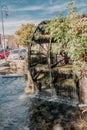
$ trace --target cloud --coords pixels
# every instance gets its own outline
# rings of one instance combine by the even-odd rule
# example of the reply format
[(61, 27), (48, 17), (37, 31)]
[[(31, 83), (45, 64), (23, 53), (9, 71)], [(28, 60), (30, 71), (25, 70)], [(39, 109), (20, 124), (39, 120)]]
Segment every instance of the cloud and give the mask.
[[(12, 34), (10, 33), (15, 34), (13, 33), (21, 27), (21, 24), (31, 23), (35, 23), (36, 25), (47, 18), (47, 19), (51, 19), (52, 17), (56, 15), (57, 11), (58, 12), (60, 13), (65, 11), (66, 13), (68, 2), (64, 2), (64, 0), (59, 2), (56, 0), (56, 2), (52, 0), (50, 0), (50, 2), (47, 6), (47, 2), (45, 3), (44, 1), (43, 5), (40, 1), (40, 5), (38, 2), (38, 5), (32, 4), (33, 5), (25, 4), (25, 2), (29, 2), (28, 3), (30, 2), (27, 0), (22, 0), (21, 4), (18, 4), (17, 6), (16, 2), (18, 1), (13, 1), (15, 2), (14, 4), (10, 2), (9, 6), (8, 4), (9, 15), (7, 20), (5, 20), (5, 34)], [(76, 2), (75, 6), (78, 8), (79, 12), (83, 13), (87, 13), (87, 3), (80, 2), (78, 5), (78, 2)], [(2, 32), (1, 25), (0, 27), (0, 32)], [(24, 5), (22, 4), (23, 2), (24, 4)], [(26, 11), (31, 11), (29, 12)]]
[[(11, 14), (13, 14), (9, 16), (7, 20), (6, 19), (4, 24), (5, 26), (5, 34), (12, 34), (10, 33), (15, 34), (13, 33), (21, 27), (21, 24), (32, 23), (36, 24), (36, 25), (40, 23), (41, 21), (45, 20), (49, 13), (50, 14), (51, 14), (55, 12), (60, 11), (66, 10), (66, 7), (67, 3), (63, 3), (65, 4), (57, 5), (49, 5), (51, 6), (47, 5), (43, 5), (39, 6), (41, 5), (35, 6), (36, 5), (32, 6), (27, 6), (19, 8), (16, 8), (16, 6), (12, 7), (10, 4), (8, 8), (9, 8), (10, 15)], [(36, 11), (40, 10), (39, 11), (38, 13), (37, 11), (37, 15), (36, 12), (35, 13), (36, 15), (28, 14), (27, 13), (23, 14), (23, 11), (29, 11), (27, 10)], [(13, 12), (14, 10), (16, 13), (17, 14), (13, 13)], [(0, 33), (2, 29), (1, 28), (0, 26)], [(12, 13), (11, 12), (12, 10)], [(18, 12), (20, 13), (17, 13)]]
[(38, 5), (40, 6), (27, 6), (19, 8), (15, 7), (9, 6), (9, 10), (12, 11), (17, 11), (15, 12), (20, 11), (32, 11), (43, 10), (44, 8), (44, 6), (42, 5)]
[[(36, 20), (34, 19), (20, 20), (22, 19), (18, 20), (16, 18), (14, 22), (14, 20), (6, 21), (4, 23), (4, 30), (5, 34), (14, 34), (15, 32), (16, 31), (20, 28), (22, 24), (33, 23), (36, 25), (39, 23), (40, 23), (41, 20), (39, 19)], [(0, 25), (0, 32), (2, 32), (2, 29)]]
[(43, 4), (39, 5), (35, 6), (36, 5), (30, 6), (21, 7), (19, 8), (18, 6), (18, 8), (14, 6), (13, 7), (11, 6), (8, 7), (10, 11), (15, 11), (16, 12), (21, 11), (19, 12), (28, 11), (41, 11), (39, 10), (44, 11), (49, 11), (47, 12), (52, 13), (58, 11), (62, 11), (66, 10), (66, 7), (68, 3), (63, 3), (65, 4), (60, 4), (56, 5), (58, 4), (48, 5), (43, 5), (45, 4), (41, 5)]
[(67, 3), (66, 3), (59, 5), (54, 5), (50, 6), (44, 10), (49, 11), (49, 13), (53, 13), (57, 11), (65, 11), (67, 6)]
[(60, 13), (67, 10), (67, 8), (68, 2), (67, 2), (63, 4), (56, 4), (49, 6), (43, 9), (45, 10), (42, 12), (41, 13), (42, 16), (47, 16), (45, 17), (49, 16), (47, 17), (54, 15), (55, 17), (56, 13), (60, 12), (58, 13)]
[(83, 14), (87, 14), (87, 8), (83, 8), (78, 11)]
[(74, 5), (78, 8), (86, 7), (87, 5), (86, 3), (79, 3), (78, 5), (78, 3)]

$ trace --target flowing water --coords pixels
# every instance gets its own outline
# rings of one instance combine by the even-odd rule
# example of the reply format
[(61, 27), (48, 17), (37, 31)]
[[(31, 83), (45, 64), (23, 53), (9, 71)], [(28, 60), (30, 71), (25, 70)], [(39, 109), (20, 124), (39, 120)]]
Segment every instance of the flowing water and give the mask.
[(33, 124), (31, 124), (30, 118), (32, 114), (34, 108), (32, 108), (32, 104), (35, 99), (40, 99), (46, 101), (46, 102), (59, 103), (67, 104), (71, 106), (76, 106), (78, 102), (74, 100), (72, 100), (72, 101), (64, 98), (58, 97), (56, 94), (56, 92), (53, 88), (52, 93), (52, 95), (50, 96), (44, 95), (41, 91), (39, 94), (39, 91), (36, 86), (36, 90), (34, 94), (32, 95), (26, 95), (24, 92), (25, 86), (26, 88), (26, 83), (24, 78), (23, 77), (17, 78), (19, 77), (14, 77), (10, 78), (4, 77), (6, 78), (0, 78), (0, 130), (36, 130), (36, 128), (34, 128)]
[(31, 125), (29, 119), (30, 114), (31, 116), (32, 108), (32, 102), (30, 98), (28, 98), (30, 97), (24, 94), (24, 89), (26, 85), (24, 79), (22, 78), (0, 78), (0, 130), (30, 130)]

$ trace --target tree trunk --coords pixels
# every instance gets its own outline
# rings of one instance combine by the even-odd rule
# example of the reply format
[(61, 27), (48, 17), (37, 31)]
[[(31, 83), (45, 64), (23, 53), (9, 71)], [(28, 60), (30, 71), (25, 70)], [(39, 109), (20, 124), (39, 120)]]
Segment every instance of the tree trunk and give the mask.
[(51, 51), (52, 47), (51, 42), (51, 37), (50, 37), (48, 45), (48, 54), (47, 58), (48, 62), (49, 76), (50, 88), (52, 88), (52, 76), (51, 63)]
[(64, 55), (64, 60), (65, 64), (68, 64), (69, 62), (69, 58), (65, 52)]
[(31, 44), (29, 42), (28, 47), (28, 70), (30, 70), (31, 64)]
[(34, 93), (34, 84), (31, 74), (31, 44), (29, 44), (28, 47), (28, 70), (27, 77), (28, 75), (27, 87), (25, 89), (25, 93), (28, 94)]
[(86, 75), (80, 79), (79, 83), (80, 91), (80, 95), (81, 103), (85, 103), (83, 104), (87, 103), (87, 79)]

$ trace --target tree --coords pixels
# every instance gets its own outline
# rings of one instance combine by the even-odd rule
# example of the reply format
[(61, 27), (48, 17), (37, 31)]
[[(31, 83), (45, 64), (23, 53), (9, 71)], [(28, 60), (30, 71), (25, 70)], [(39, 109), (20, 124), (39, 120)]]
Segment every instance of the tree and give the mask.
[(86, 103), (87, 103), (87, 93), (86, 95), (87, 91), (86, 93), (87, 89), (87, 75), (86, 77), (87, 73), (87, 22), (86, 24), (87, 15), (86, 17), (84, 16), (83, 18), (83, 15), (79, 15), (75, 14), (75, 15), (72, 16), (74, 17), (67, 17), (69, 18), (67, 19), (71, 21), (69, 25), (70, 27), (70, 29), (67, 34), (69, 41), (67, 44), (68, 55), (70, 56), (73, 61), (73, 68), (74, 72), (77, 76), (79, 81), (80, 93), (80, 98), (81, 102)]
[(58, 18), (55, 18), (51, 20), (49, 27), (51, 31), (51, 36), (54, 42), (55, 40), (55, 42), (56, 43), (52, 44), (52, 48), (53, 52), (57, 54), (61, 54), (64, 58), (65, 63), (66, 65), (69, 61), (69, 60), (66, 49), (67, 47), (67, 39), (68, 41), (66, 34), (67, 36), (67, 33), (69, 29), (69, 27), (67, 23), (66, 18), (62, 17), (64, 16), (60, 14), (59, 13)]
[(14, 33), (18, 36), (18, 37), (14, 40), (18, 42), (16, 43), (19, 44), (24, 45), (28, 47), (28, 68), (30, 71), (30, 67), (31, 57), (30, 59), (31, 55), (31, 44), (32, 40), (31, 42), (33, 35), (34, 32), (36, 27), (35, 26), (35, 25), (31, 23), (32, 24), (22, 24), (21, 28)]
[(17, 40), (17, 43), (28, 47), (28, 76), (27, 89), (26, 87), (25, 91), (28, 95), (29, 92), (29, 94), (34, 92), (34, 83), (32, 79), (31, 72), (31, 67), (30, 69), (31, 61), (31, 46), (32, 42), (31, 44), (32, 40), (31, 42), (33, 35), (33, 34), (35, 30), (35, 25), (33, 24), (22, 24), (21, 28), (14, 33), (18, 36), (15, 40), (16, 42)]
[(24, 45), (28, 45), (31, 41), (32, 36), (35, 30), (35, 25), (31, 23), (32, 24), (22, 24), (20, 29), (15, 32), (15, 33), (17, 36), (15, 39), (15, 41), (19, 44)]
[(62, 52), (68, 55), (73, 61), (73, 69), (75, 74), (78, 78), (79, 84), (80, 90), (79, 88), (80, 98), (81, 102), (86, 103), (87, 103), (87, 71), (87, 17), (86, 15), (82, 15), (74, 12), (75, 8), (73, 7), (73, 3), (70, 3), (68, 7), (69, 9), (69, 14), (66, 18), (62, 17), (59, 17), (52, 20), (51, 21), (50, 26), (49, 24), (50, 30), (54, 30), (52, 32), (52, 36), (56, 42), (56, 48), (54, 48), (54, 51), (59, 54)]

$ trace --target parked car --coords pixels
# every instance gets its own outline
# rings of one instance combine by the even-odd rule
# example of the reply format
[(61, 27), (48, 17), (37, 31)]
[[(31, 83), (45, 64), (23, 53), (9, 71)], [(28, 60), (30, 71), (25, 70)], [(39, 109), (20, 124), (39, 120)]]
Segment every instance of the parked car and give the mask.
[(9, 49), (5, 50), (3, 49), (1, 50), (0, 51), (0, 59), (3, 59), (9, 56), (10, 52), (10, 50)]
[(21, 59), (25, 59), (27, 56), (27, 50), (25, 48), (21, 48), (23, 49), (20, 49), (19, 54)]
[(7, 59), (9, 62), (11, 60), (24, 59), (27, 53), (26, 49), (22, 48), (24, 49), (15, 49), (11, 51)]

